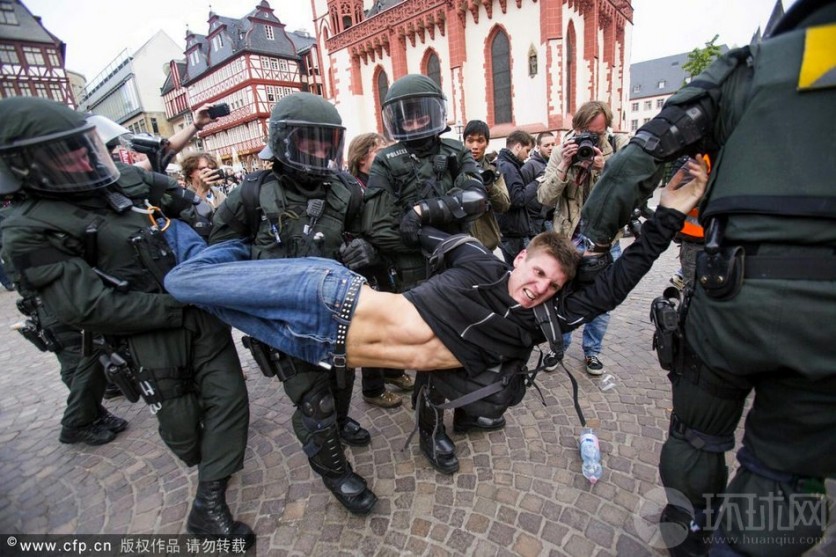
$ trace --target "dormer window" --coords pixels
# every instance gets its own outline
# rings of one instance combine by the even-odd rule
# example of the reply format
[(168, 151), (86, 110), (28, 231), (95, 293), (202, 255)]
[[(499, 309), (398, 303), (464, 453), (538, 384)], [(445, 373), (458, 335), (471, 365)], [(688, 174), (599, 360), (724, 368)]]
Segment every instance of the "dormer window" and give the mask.
[(265, 25), (265, 30), (266, 38), (269, 40), (274, 40), (274, 31), (272, 26), (270, 25)]
[(197, 50), (195, 50), (191, 52), (189, 56), (190, 64), (194, 66), (198, 64), (198, 54)]
[(664, 89), (666, 86), (666, 81), (664, 80), (660, 80), (657, 85), (659, 89)]
[(223, 48), (223, 41), (222, 34), (217, 34), (212, 40), (213, 47), (216, 52), (222, 48)]

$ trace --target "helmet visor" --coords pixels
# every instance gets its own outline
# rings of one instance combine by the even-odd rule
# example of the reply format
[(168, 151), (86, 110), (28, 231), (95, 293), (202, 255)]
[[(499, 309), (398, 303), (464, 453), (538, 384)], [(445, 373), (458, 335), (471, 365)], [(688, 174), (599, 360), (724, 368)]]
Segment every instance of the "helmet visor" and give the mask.
[(109, 185), (119, 179), (119, 173), (93, 125), (80, 130), (75, 130), (15, 143), (0, 151), (0, 155), (14, 175), (20, 179), (24, 187), (32, 190), (53, 193), (71, 193), (88, 191)]
[(283, 141), (277, 146), (282, 148), (282, 152), (274, 152), (274, 156), (284, 163), (293, 168), (314, 174), (328, 174), (342, 169), (343, 157), (344, 127), (333, 125), (313, 124), (309, 122), (281, 121), (276, 125), (285, 128)]
[(446, 128), (446, 103), (442, 98), (431, 96), (425, 96), (396, 100), (385, 105), (383, 109), (384, 122), (391, 137), (397, 140), (409, 140), (420, 139), (441, 134)]

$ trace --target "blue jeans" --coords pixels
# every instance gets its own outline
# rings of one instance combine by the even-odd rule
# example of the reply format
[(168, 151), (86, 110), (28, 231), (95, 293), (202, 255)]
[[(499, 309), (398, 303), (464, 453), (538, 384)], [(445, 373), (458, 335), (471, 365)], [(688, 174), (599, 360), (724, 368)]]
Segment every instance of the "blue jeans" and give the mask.
[[(610, 318), (609, 311), (600, 315), (585, 325), (583, 329), (582, 342), (583, 353), (587, 357), (592, 356), (596, 356), (601, 353), (602, 347), (603, 339), (607, 331)], [(622, 252), (618, 241), (612, 247), (610, 252), (614, 261), (619, 258)], [(570, 332), (563, 335), (564, 349), (567, 349), (571, 343), (572, 333)], [(584, 251), (584, 247), (578, 247), (580, 252)]]
[(178, 265), (166, 275), (165, 286), (168, 292), (181, 302), (198, 306), (215, 315), (228, 324), (285, 353), (313, 364), (329, 368), (336, 345), (338, 324), (351, 322), (339, 317), (341, 306), (350, 285), (359, 276), (333, 260), (312, 258), (250, 260), (250, 245), (242, 240), (231, 240), (207, 247), (201, 238), (184, 223), (173, 221), (164, 236), (176, 254)]

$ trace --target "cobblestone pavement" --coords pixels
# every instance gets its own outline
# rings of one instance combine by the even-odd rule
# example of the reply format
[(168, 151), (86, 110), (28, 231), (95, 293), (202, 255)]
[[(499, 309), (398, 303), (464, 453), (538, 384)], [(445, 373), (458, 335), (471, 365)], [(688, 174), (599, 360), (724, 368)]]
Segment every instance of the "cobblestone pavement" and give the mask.
[[(251, 402), (251, 427), (244, 468), (231, 482), (227, 498), (236, 517), (252, 525), (258, 536), (257, 555), (479, 555), (641, 556), (663, 554), (649, 542), (652, 526), (642, 518), (660, 510), (647, 500), (659, 500), (658, 456), (667, 431), (670, 409), (669, 384), (651, 349), (650, 301), (662, 291), (678, 264), (676, 246), (668, 250), (621, 308), (614, 310), (602, 357), (606, 373), (614, 375), (617, 386), (605, 392), (583, 370), (579, 332), (567, 353), (566, 364), (578, 378), (583, 409), (601, 439), (605, 475), (594, 487), (581, 476), (577, 442), (580, 426), (573, 408), (569, 380), (561, 370), (538, 377), (545, 403), (530, 389), (523, 403), (507, 412), (507, 426), (502, 432), (454, 434), (448, 412), (448, 430), (457, 446), (462, 469), (453, 477), (436, 473), (419, 451), (417, 440), (401, 450), (415, 422), (406, 405), (394, 411), (367, 406), (356, 388), (351, 414), (373, 433), (370, 447), (347, 449), (356, 471), (368, 480), (380, 501), (368, 517), (356, 517), (345, 511), (311, 470), (290, 427), (292, 407), (277, 381), (263, 377), (238, 342)], [(21, 319), (15, 308), (15, 293), (0, 292), (0, 533), (169, 534), (185, 532), (186, 519), (197, 482), (196, 472), (185, 467), (161, 442), (148, 407), (118, 399), (104, 402), (110, 410), (130, 421), (130, 427), (112, 443), (98, 447), (59, 444), (58, 437), (66, 395), (54, 356), (37, 350), (7, 326)]]

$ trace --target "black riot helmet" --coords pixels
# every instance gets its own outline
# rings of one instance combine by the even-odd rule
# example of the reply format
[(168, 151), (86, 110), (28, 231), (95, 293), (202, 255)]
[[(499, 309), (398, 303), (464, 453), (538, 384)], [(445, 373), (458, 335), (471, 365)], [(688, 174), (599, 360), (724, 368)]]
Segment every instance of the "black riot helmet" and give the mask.
[(25, 97), (14, 97), (0, 100), (0, 172), (7, 177), (0, 181), (0, 193), (12, 193), (20, 188), (44, 194), (53, 194), (86, 192), (105, 187), (115, 182), (120, 175), (93, 124), (86, 122), (85, 117), (62, 104), (48, 99)]
[(304, 175), (325, 176), (335, 173), (342, 168), (343, 145), (345, 129), (342, 125), (342, 119), (334, 106), (319, 95), (303, 92), (298, 92), (280, 99), (272, 109), (269, 125), (269, 146), (274, 158), (287, 167)]
[(418, 74), (408, 74), (395, 81), (389, 89), (384, 99), (382, 112), (385, 125), (390, 136), (399, 141), (410, 141), (437, 136), (448, 130), (446, 100), (439, 86), (429, 77)]

